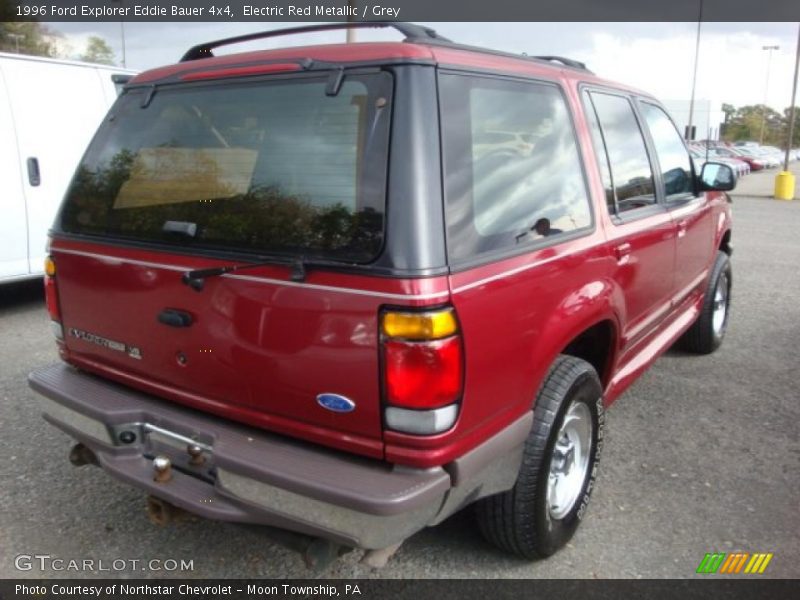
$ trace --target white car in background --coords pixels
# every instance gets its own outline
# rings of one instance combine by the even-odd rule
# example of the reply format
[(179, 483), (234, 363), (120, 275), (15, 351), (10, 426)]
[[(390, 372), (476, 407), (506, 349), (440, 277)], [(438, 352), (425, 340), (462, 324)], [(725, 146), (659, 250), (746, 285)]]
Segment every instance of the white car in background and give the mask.
[(90, 141), (124, 83), (135, 71), (100, 65), (5, 53), (0, 53), (0, 163), (4, 167), (0, 183), (0, 284), (23, 279), (42, 276), (47, 234), (77, 165)]

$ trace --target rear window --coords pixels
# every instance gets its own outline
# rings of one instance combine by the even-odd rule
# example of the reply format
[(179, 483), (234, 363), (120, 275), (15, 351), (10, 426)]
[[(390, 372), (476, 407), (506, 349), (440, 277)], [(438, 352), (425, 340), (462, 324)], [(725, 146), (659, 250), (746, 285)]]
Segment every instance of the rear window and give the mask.
[(448, 253), (452, 262), (464, 261), (493, 252), (512, 251), (532, 242), (545, 242), (592, 226), (592, 214), (574, 131), (564, 97), (555, 85), (458, 74), (443, 74), (440, 78), (441, 113), (444, 153)]
[(79, 167), (62, 209), (60, 225), (63, 232), (200, 248), (321, 257), (352, 262), (369, 262), (379, 254), (383, 239), (391, 77), (387, 72), (347, 76), (336, 96), (326, 95), (326, 77), (295, 77), (259, 82), (171, 86), (160, 88), (148, 100), (149, 89), (128, 91), (119, 101)]

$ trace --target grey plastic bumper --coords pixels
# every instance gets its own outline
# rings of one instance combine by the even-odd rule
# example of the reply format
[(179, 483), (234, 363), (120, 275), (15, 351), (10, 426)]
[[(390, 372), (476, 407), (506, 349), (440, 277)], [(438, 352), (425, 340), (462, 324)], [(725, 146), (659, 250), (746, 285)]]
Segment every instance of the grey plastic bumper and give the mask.
[[(111, 474), (177, 506), (204, 517), (219, 520), (270, 525), (363, 548), (383, 548), (399, 542), (427, 525), (437, 523), (469, 501), (512, 486), (521, 460), (522, 445), (531, 425), (531, 413), (447, 468), (411, 469), (326, 449), (220, 419), (204, 413), (177, 406), (60, 364), (37, 370), (29, 376), (29, 386), (43, 396), (43, 418), (94, 450), (99, 465)], [(154, 481), (153, 456), (166, 454), (173, 461), (172, 478), (164, 484)], [(192, 465), (185, 450), (190, 441), (204, 448), (204, 464)], [(122, 432), (134, 432), (135, 440), (127, 444), (119, 440)]]

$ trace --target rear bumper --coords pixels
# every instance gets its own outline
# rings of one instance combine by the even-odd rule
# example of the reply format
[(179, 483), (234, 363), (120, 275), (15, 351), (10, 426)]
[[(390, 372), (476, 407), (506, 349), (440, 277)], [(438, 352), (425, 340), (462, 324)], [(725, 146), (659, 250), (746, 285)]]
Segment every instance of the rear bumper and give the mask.
[[(436, 524), (474, 499), (512, 487), (522, 457), (522, 448), (533, 420), (530, 412), (492, 438), (449, 465), (427, 469), (396, 468), (384, 462), (345, 454), (240, 425), (197, 411), (180, 407), (60, 364), (34, 371), (29, 377), (29, 386), (43, 396), (43, 415), (46, 420), (93, 450), (100, 466), (114, 476), (190, 512), (210, 519), (269, 525), (357, 547), (375, 549), (396, 544), (426, 526)], [(161, 484), (154, 481), (153, 457), (166, 455), (173, 464), (171, 480)], [(185, 449), (192, 442), (203, 448), (203, 465), (193, 465)]]

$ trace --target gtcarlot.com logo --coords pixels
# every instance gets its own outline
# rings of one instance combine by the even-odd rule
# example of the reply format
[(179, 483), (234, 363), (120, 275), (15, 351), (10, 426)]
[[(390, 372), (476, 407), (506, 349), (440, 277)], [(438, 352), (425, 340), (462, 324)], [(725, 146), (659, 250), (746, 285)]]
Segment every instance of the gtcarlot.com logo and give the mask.
[(17, 570), (22, 571), (40, 570), (38, 571), (97, 572), (148, 571), (194, 571), (193, 559), (188, 560), (182, 559), (160, 558), (146, 559), (124, 559), (120, 558), (110, 559), (83, 558), (79, 559), (71, 558), (59, 558), (44, 554), (23, 554), (15, 556), (14, 565)]
[(763, 574), (767, 567), (773, 557), (773, 553), (752, 553), (740, 552), (738, 553), (706, 553), (696, 571), (698, 574)]

